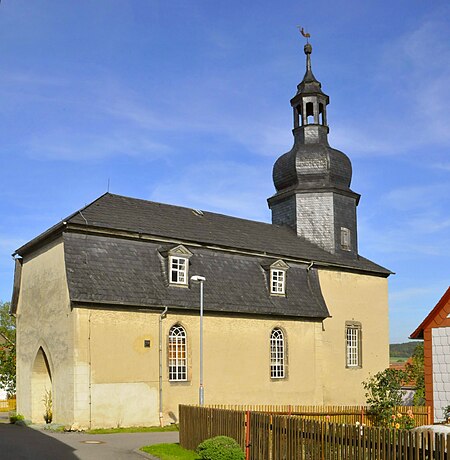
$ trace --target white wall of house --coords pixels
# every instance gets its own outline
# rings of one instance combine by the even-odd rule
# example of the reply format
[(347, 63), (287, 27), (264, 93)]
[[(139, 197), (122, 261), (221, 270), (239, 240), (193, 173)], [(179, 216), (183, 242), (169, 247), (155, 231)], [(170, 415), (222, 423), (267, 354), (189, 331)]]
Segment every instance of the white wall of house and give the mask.
[(433, 377), (433, 389), (434, 411), (435, 422), (444, 420), (444, 410), (446, 406), (450, 405), (450, 327), (432, 328), (432, 355)]

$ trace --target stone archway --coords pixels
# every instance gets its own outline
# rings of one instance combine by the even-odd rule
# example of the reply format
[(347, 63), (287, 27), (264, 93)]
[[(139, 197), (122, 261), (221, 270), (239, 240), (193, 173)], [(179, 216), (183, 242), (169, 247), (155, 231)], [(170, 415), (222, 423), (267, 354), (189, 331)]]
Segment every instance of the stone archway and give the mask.
[(36, 423), (44, 423), (44, 418), (45, 408), (44, 399), (47, 392), (52, 390), (52, 378), (48, 359), (42, 347), (40, 347), (38, 351), (33, 365), (31, 381), (31, 410), (32, 408), (31, 417), (32, 421)]

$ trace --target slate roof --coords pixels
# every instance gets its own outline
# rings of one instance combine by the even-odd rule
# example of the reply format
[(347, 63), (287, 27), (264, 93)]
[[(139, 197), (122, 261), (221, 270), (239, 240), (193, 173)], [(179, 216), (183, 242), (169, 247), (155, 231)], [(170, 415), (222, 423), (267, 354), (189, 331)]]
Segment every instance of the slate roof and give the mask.
[[(281, 258), (291, 258), (328, 264), (384, 276), (391, 274), (389, 270), (362, 257), (352, 258), (336, 254), (331, 254), (303, 238), (296, 235), (294, 231), (287, 227), (243, 219), (205, 211), (200, 215), (192, 209), (106, 193), (84, 208), (65, 219), (67, 223), (79, 224), (88, 227), (126, 231), (183, 241), (272, 255)], [(34, 239), (16, 252), (20, 255), (21, 249), (33, 243)]]
[[(161, 245), (153, 242), (132, 240), (102, 236), (71, 233), (64, 233), (65, 257), (70, 297), (73, 302), (126, 306), (156, 307), (167, 306), (178, 309), (199, 310), (199, 289), (197, 284), (190, 288), (169, 285), (167, 258), (161, 255)], [(189, 277), (195, 274), (205, 276), (207, 281), (204, 288), (205, 311), (314, 318), (326, 318), (329, 314), (321, 293), (316, 270), (306, 270), (306, 264), (293, 264), (287, 271), (286, 297), (270, 296), (268, 279), (269, 271), (263, 267), (268, 261), (252, 256), (226, 253), (198, 247), (187, 247), (193, 254), (189, 261)]]
[[(183, 309), (198, 309), (199, 294), (198, 287), (194, 289), (168, 285), (167, 249), (183, 243), (193, 254), (189, 261), (190, 266), (189, 277), (196, 274), (206, 276), (205, 293), (205, 311), (285, 316), (322, 319), (329, 316), (320, 288), (316, 266), (324, 265), (386, 277), (392, 272), (361, 257), (351, 258), (330, 254), (319, 247), (298, 236), (289, 228), (176, 206), (136, 199), (107, 193), (17, 250), (16, 254), (24, 256), (40, 244), (56, 236), (63, 235), (68, 284), (71, 301), (76, 304), (94, 304), (127, 307), (168, 307)], [(278, 259), (284, 259), (289, 265), (285, 297), (272, 296), (269, 292), (268, 265)], [(315, 262), (313, 268), (308, 267), (311, 261)]]

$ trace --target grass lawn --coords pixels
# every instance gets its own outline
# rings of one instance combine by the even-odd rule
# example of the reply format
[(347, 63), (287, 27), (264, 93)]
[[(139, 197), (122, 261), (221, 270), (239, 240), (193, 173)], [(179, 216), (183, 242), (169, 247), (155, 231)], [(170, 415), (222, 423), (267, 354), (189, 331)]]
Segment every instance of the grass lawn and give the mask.
[(187, 450), (179, 446), (179, 444), (157, 444), (155, 445), (142, 447), (141, 450), (154, 456), (162, 460), (200, 460), (200, 457), (193, 451)]
[(86, 433), (91, 434), (103, 434), (126, 433), (151, 432), (161, 432), (174, 431), (178, 431), (178, 425), (173, 424), (167, 426), (161, 427), (157, 426), (151, 427), (130, 427), (118, 428), (96, 429), (86, 430)]

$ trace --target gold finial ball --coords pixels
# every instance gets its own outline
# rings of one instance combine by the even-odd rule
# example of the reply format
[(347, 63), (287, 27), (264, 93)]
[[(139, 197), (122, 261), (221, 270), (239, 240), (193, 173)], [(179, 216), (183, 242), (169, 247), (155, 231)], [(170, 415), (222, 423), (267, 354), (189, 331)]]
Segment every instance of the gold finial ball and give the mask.
[(305, 54), (307, 54), (307, 55), (312, 53), (312, 48), (311, 44), (307, 43), (306, 45), (305, 43), (304, 50)]

